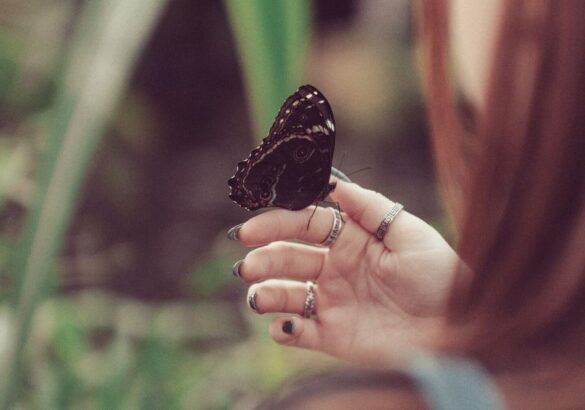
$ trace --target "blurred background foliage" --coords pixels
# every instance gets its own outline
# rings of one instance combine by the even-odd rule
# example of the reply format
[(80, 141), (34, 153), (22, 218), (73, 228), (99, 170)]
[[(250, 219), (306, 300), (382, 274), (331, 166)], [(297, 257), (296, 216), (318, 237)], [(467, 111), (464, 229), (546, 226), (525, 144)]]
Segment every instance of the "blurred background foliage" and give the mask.
[(231, 265), (247, 251), (224, 238), (227, 228), (251, 216), (228, 199), (226, 182), (236, 165), (265, 134), (282, 101), (302, 83), (311, 83), (323, 91), (335, 110), (338, 132), (334, 164), (347, 173), (369, 166), (351, 178), (406, 204), (411, 211), (439, 225), (442, 217), (436, 197), (416, 70), (409, 1), (345, 0), (198, 0), (0, 0), (0, 405), (4, 408), (84, 408), (251, 409), (289, 378), (342, 365), (320, 355), (281, 347), (271, 342), (266, 330), (269, 318), (252, 315), (245, 306), (246, 287), (231, 276)]

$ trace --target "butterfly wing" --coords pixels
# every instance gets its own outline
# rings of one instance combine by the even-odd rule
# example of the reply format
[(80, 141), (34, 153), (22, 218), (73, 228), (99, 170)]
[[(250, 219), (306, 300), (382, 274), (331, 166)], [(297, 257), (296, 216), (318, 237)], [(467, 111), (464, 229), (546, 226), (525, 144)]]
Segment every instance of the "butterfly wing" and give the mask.
[(270, 140), (274, 139), (278, 140), (283, 134), (299, 133), (303, 131), (311, 133), (315, 130), (318, 131), (320, 126), (333, 134), (330, 142), (331, 154), (333, 154), (335, 139), (335, 122), (332, 110), (326, 98), (321, 92), (311, 85), (303, 85), (293, 94), (286, 99), (279, 111), (266, 139)]
[(230, 198), (243, 207), (250, 210), (266, 207), (280, 207), (294, 210), (301, 209), (319, 200), (324, 199), (331, 189), (329, 182), (335, 142), (335, 123), (331, 108), (325, 97), (313, 86), (305, 85), (301, 87), (284, 102), (267, 136), (259, 146), (253, 150), (247, 159), (238, 163), (236, 174), (227, 182), (230, 187)]

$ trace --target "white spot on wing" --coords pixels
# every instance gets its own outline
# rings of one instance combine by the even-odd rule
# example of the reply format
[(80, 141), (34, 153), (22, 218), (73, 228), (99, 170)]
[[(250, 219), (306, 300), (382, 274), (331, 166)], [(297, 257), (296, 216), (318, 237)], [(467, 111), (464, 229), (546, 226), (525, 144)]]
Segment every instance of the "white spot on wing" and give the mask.
[(286, 164), (282, 164), (282, 165), (279, 170), (275, 176), (275, 181), (271, 189), (271, 199), (268, 204), (269, 206), (273, 205), (274, 201), (276, 198), (277, 193), (276, 192), (276, 187), (278, 184), (280, 176), (281, 176), (286, 168)]
[(326, 125), (333, 131), (335, 130), (335, 127), (331, 120), (327, 119), (326, 121)]

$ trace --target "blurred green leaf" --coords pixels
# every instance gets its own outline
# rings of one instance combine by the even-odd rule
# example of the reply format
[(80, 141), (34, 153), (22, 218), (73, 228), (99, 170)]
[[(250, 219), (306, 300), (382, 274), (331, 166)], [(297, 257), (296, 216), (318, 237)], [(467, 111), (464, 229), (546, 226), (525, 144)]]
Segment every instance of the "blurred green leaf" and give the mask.
[(70, 408), (72, 403), (73, 399), (79, 391), (78, 384), (78, 379), (59, 363), (50, 363), (48, 367), (48, 371), (44, 379), (45, 385), (41, 395), (39, 405), (41, 408), (62, 409)]
[(0, 30), (0, 103), (3, 102), (6, 95), (12, 84), (17, 71), (18, 65), (17, 61), (19, 52), (19, 48), (15, 43), (14, 38), (6, 34), (4, 31)]
[(193, 289), (195, 294), (205, 296), (210, 296), (229, 284), (234, 284), (234, 278), (232, 273), (233, 258), (226, 256), (213, 256), (202, 264), (193, 274), (192, 278)]
[(55, 301), (55, 318), (56, 322), (53, 334), (53, 340), (52, 344), (58, 360), (68, 366), (76, 366), (85, 356), (88, 352), (88, 342), (86, 333), (77, 311), (72, 304), (62, 298)]
[(182, 360), (180, 350), (160, 336), (153, 333), (146, 341), (138, 359), (138, 364), (141, 377), (143, 383), (139, 408), (144, 409), (180, 409), (181, 396), (177, 390), (174, 381), (174, 375)]
[(7, 266), (11, 256), (14, 251), (14, 245), (13, 241), (8, 238), (4, 236), (0, 236), (0, 302), (4, 302), (9, 299), (10, 295), (13, 290), (14, 282), (14, 277), (11, 272), (7, 269)]
[(131, 377), (131, 373), (133, 369), (134, 356), (133, 351), (127, 338), (120, 336), (114, 340), (105, 360), (108, 364), (103, 383), (99, 387), (96, 394), (96, 404), (98, 409), (117, 409), (124, 408), (127, 401), (127, 394), (130, 387)]
[[(25, 177), (27, 168), (30, 162), (31, 147), (28, 141), (19, 141), (15, 144), (12, 140), (0, 140), (0, 208), (2, 208), (9, 197), (18, 195), (12, 195), (17, 189), (21, 189), (22, 185), (26, 183)], [(18, 200), (24, 199), (22, 198), (15, 198)]]
[(135, 0), (120, 2), (113, 0), (87, 2), (76, 33), (73, 38), (71, 58), (50, 119), (45, 156), (39, 170), (40, 178), (37, 195), (25, 226), (24, 237), (15, 256), (14, 267), (20, 280), (16, 304), (16, 331), (9, 343), (3, 367), (4, 373), (0, 380), (0, 408), (8, 408), (14, 400), (19, 382), (23, 351), (27, 338), (33, 313), (42, 296), (47, 276), (59, 250), (72, 215), (80, 185), (93, 152), (105, 130), (111, 115), (127, 83), (136, 59), (167, 0), (153, 0), (146, 2)]
[(250, 105), (255, 124), (255, 131), (258, 139), (266, 135), (278, 109), (286, 97), (294, 91), (300, 84), (305, 61), (305, 53), (309, 36), (311, 31), (310, 4), (309, 0), (224, 0), (239, 53)]
[(58, 299), (52, 305), (52, 314), (53, 318), (50, 322), (51, 335), (49, 344), (51, 352), (45, 374), (39, 377), (41, 385), (38, 394), (39, 406), (43, 408), (62, 409), (71, 408), (84, 394), (86, 386), (79, 370), (80, 365), (89, 352), (87, 334), (77, 312), (69, 302), (63, 299)]

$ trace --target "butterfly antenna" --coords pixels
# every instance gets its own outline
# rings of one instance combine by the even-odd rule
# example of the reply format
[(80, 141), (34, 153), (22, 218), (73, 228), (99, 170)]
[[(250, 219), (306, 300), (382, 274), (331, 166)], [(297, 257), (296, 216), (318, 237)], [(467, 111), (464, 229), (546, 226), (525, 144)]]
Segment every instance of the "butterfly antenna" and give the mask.
[(318, 206), (316, 203), (313, 211), (310, 216), (307, 224), (306, 229), (308, 232), (310, 225), (311, 221), (316, 212)]

